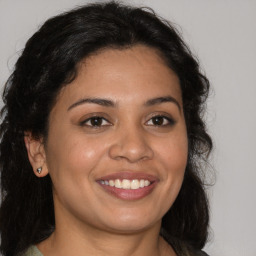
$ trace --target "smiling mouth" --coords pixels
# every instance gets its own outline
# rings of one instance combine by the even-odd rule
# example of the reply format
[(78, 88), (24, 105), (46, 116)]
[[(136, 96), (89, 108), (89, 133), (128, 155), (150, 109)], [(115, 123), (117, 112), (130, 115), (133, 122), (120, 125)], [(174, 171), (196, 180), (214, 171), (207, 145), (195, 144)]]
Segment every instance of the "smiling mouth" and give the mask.
[(120, 199), (125, 200), (136, 200), (141, 199), (149, 195), (154, 189), (158, 183), (158, 179), (154, 176), (141, 173), (122, 172), (102, 177), (96, 182), (104, 189), (104, 191)]

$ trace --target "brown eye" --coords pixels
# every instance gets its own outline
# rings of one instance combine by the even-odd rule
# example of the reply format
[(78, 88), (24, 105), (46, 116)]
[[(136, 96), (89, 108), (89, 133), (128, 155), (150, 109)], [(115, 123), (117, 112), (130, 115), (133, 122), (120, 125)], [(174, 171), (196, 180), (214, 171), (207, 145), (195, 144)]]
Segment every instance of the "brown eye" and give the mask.
[(105, 118), (97, 116), (93, 117), (87, 119), (81, 123), (81, 125), (86, 126), (94, 127), (96, 128), (98, 127), (111, 125)]
[(97, 117), (93, 117), (95, 118), (91, 118), (90, 121), (91, 125), (94, 126), (101, 126), (103, 122), (103, 118)]
[(146, 124), (152, 126), (164, 126), (173, 125), (174, 123), (174, 122), (171, 118), (163, 116), (155, 116), (151, 118)]
[(164, 119), (162, 116), (160, 116), (152, 118), (152, 123), (155, 125), (163, 125), (165, 120)]

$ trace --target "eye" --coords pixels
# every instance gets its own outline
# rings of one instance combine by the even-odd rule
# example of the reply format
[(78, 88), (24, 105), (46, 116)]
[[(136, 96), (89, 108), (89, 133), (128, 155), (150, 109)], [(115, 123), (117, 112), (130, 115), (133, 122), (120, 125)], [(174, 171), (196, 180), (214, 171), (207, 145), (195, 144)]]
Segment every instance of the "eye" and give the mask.
[(145, 123), (148, 125), (151, 126), (167, 126), (172, 125), (176, 122), (174, 120), (168, 117), (160, 115), (158, 115), (153, 117)]
[(85, 120), (80, 123), (83, 126), (87, 126), (97, 128), (104, 126), (109, 126), (112, 124), (109, 121), (102, 117), (98, 116), (93, 116), (95, 117), (91, 117)]

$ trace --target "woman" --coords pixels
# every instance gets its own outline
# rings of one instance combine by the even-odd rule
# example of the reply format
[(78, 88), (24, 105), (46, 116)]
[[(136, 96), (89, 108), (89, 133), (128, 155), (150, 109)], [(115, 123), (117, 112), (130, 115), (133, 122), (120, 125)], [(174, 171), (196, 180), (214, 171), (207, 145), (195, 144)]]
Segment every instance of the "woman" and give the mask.
[(210, 82), (200, 73), (198, 64), (172, 25), (164, 21), (150, 10), (129, 7), (113, 2), (84, 6), (48, 20), (29, 40), (6, 85), (3, 97), (5, 105), (2, 110), (1, 139), (1, 181), (3, 199), (0, 212), (1, 248), (3, 255), (176, 255), (206, 255), (201, 250), (206, 243), (209, 217), (207, 200), (200, 174), (202, 165), (211, 150), (212, 144), (202, 119), (202, 113)]

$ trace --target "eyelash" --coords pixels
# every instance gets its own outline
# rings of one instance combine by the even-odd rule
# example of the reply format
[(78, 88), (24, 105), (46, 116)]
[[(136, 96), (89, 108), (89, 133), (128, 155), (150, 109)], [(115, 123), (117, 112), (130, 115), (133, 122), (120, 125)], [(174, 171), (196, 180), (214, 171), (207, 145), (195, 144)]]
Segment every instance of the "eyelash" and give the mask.
[[(172, 118), (164, 116), (165, 115), (156, 115), (152, 117), (145, 123), (149, 123), (150, 121), (153, 123), (151, 124), (147, 124), (150, 126), (162, 127), (171, 126), (175, 124), (175, 122)], [(154, 118), (156, 122), (156, 118), (157, 119), (159, 120), (160, 118), (163, 123), (161, 124), (155, 124), (152, 122), (153, 120)]]
[[(99, 116), (95, 116), (91, 117), (85, 120), (80, 123), (81, 126), (86, 126), (94, 128), (99, 128), (105, 126), (110, 126), (111, 124), (108, 120), (103, 117)], [(93, 125), (92, 122), (93, 120), (97, 122), (96, 120), (100, 121), (99, 125)], [(108, 124), (102, 124), (103, 121), (103, 123), (105, 122)], [(90, 122), (91, 122), (91, 124), (87, 124)]]
[[(145, 123), (147, 126), (151, 126), (162, 127), (171, 126), (175, 124), (175, 121), (171, 118), (167, 117), (163, 115), (156, 115), (152, 117)], [(112, 125), (108, 120), (103, 117), (99, 116), (94, 116), (85, 120), (80, 123), (81, 126), (85, 126), (95, 128), (99, 128)], [(160, 120), (160, 124), (154, 124), (152, 120), (157, 121), (157, 118), (159, 122)], [(100, 122), (97, 124), (92, 124), (92, 121)], [(151, 121), (151, 125), (150, 123)], [(91, 124), (88, 124), (89, 123)]]

